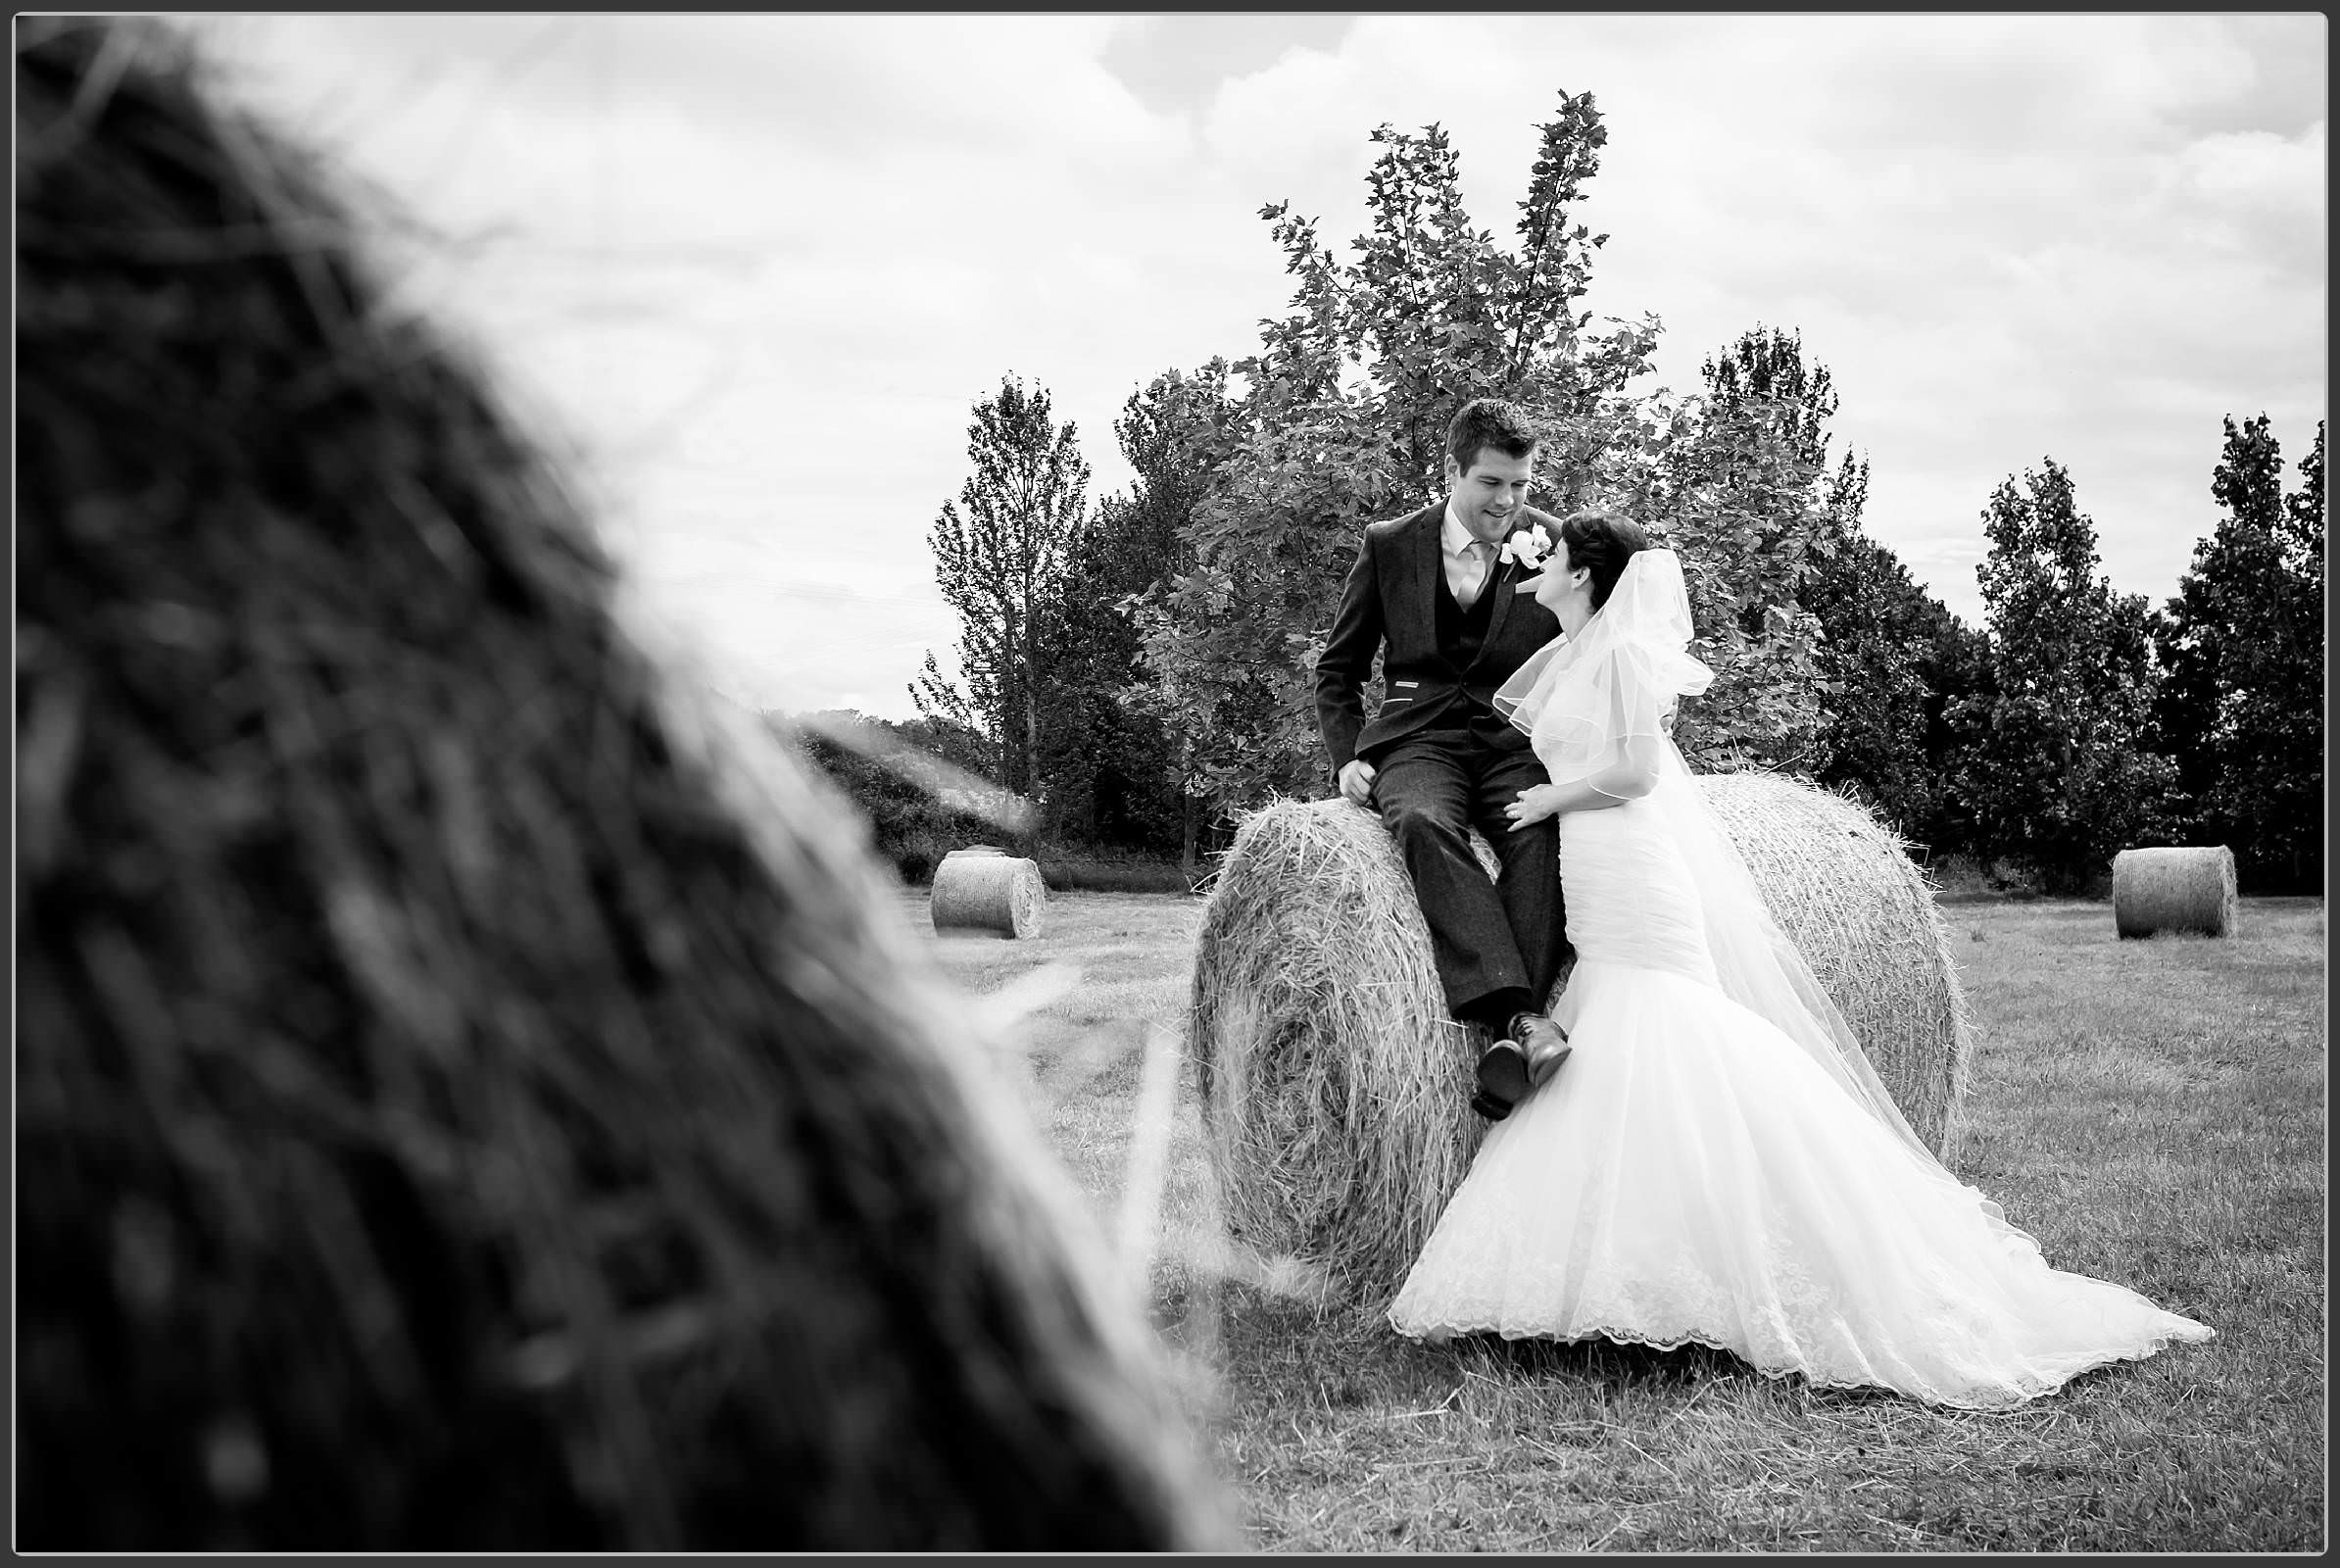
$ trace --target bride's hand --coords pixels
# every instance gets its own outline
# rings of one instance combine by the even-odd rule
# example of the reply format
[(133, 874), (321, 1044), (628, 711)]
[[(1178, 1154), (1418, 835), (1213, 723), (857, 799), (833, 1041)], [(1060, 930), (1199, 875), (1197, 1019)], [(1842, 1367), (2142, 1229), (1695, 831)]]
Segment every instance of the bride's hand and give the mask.
[(1515, 802), (1503, 808), (1510, 820), (1513, 832), (1556, 814), (1561, 791), (1557, 785), (1544, 783), (1521, 792)]

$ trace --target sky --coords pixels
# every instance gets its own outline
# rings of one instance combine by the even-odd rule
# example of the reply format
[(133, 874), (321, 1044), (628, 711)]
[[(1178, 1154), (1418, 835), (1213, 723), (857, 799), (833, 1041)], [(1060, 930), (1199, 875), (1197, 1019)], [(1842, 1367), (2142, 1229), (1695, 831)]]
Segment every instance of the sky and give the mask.
[(1361, 230), (1375, 126), (1447, 128), (1475, 224), (1510, 236), (1543, 121), (1563, 93), (1591, 92), (1610, 138), (1577, 217), (1608, 234), (1585, 305), (1599, 318), (1662, 320), (1655, 387), (1694, 391), (1701, 364), (1758, 325), (1795, 332), (1837, 388), (1836, 444), (1872, 464), (1867, 524), (1950, 610), (1980, 625), (1981, 515), (1996, 485), (2053, 459), (2070, 470), (2114, 588), (2165, 601), (2220, 514), (2209, 492), (2226, 418), (2270, 415), (2290, 481), (2326, 410), (2327, 23), (2320, 14), (1099, 15), (781, 13), (722, 15), (238, 15), (195, 20), (230, 92), (316, 147), (435, 238), (399, 258), (400, 293), (449, 323), (571, 464), (642, 612), (693, 675), (744, 706), (913, 716), (908, 689), (931, 650), (949, 670), (958, 626), (936, 588), (927, 531), (965, 479), (972, 408), (1013, 374), (1076, 423), (1097, 499), (1131, 483), (1111, 426), (1129, 395), (1161, 371), (1247, 354), (1292, 292), (1259, 208), (1288, 201), (1341, 250)]

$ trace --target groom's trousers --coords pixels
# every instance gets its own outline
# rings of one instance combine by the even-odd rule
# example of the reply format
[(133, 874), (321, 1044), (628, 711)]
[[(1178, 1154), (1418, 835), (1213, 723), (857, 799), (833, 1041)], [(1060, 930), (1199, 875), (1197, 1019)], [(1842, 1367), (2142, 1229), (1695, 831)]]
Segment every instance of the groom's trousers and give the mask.
[[(1371, 795), (1408, 868), (1432, 937), (1435, 962), (1451, 1012), (1500, 1030), (1513, 1009), (1542, 1010), (1569, 952), (1557, 858), (1558, 831), (1553, 817), (1515, 831), (1503, 810), (1526, 789), (1548, 782), (1547, 771), (1530, 749), (1498, 750), (1463, 730), (1429, 730), (1408, 737), (1377, 758)], [(1494, 850), (1500, 869), (1491, 883), (1470, 846), (1466, 831), (1475, 825)]]

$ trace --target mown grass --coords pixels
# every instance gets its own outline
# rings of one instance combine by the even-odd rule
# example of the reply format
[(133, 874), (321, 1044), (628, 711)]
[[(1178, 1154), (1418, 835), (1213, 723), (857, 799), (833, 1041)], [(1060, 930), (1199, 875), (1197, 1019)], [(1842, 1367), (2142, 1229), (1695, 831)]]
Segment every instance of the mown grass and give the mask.
[[(1124, 1206), (1151, 1209), (1161, 1238), (1148, 1271), (1155, 1319), (1186, 1366), (1226, 1471), (1244, 1495), (1251, 1544), (1281, 1551), (1870, 1550), (2316, 1551), (2325, 1544), (2325, 944), (2320, 900), (2247, 900), (2238, 938), (2119, 942), (2105, 903), (1963, 904), (1947, 909), (1979, 1032), (1961, 1173), (1999, 1200), (2059, 1266), (2117, 1280), (2219, 1329), (2218, 1341), (2093, 1372), (2053, 1396), (2005, 1415), (1933, 1411), (1887, 1395), (1822, 1393), (1754, 1375), (1726, 1354), (1606, 1346), (1407, 1345), (1375, 1322), (1311, 1306), (1293, 1277), (1219, 1250), (1192, 1089), (1183, 1081), (1165, 1128), (1144, 1114), (1147, 1025), (1178, 1027), (1202, 901), (1182, 896), (1054, 895), (1038, 939), (937, 938), (947, 968), (981, 993), (1049, 964), (1077, 967), (1082, 979), (1032, 1018), (1027, 1082), (1058, 1154), (1117, 1236), (1146, 1243)], [(1159, 1195), (1123, 1193), (1128, 1170), (1167, 1136)]]

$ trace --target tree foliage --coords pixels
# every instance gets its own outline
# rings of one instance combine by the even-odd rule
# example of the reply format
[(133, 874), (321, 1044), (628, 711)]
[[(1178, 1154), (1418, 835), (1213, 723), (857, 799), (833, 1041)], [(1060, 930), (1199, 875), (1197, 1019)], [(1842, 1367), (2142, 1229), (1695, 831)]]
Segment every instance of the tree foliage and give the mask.
[(941, 592), (961, 619), (958, 659), (961, 685), (944, 676), (931, 653), (911, 694), (921, 717), (966, 726), (988, 737), (998, 749), (996, 778), (1013, 791), (1038, 793), (1042, 723), (1050, 682), (1043, 638), (1049, 606), (1061, 602), (1069, 556), (1085, 514), (1090, 467), (1079, 452), (1073, 421), (1056, 426), (1047, 389), (1027, 390), (1010, 375), (993, 396), (977, 401), (968, 430), (970, 473), (955, 504), (946, 502), (929, 534)]
[(2118, 848), (2178, 836), (2233, 842), (2249, 876), (2311, 887), (2321, 874), (2323, 430), (2287, 495), (2267, 417), (2233, 423), (2211, 488), (2224, 514), (2162, 615), (2098, 575), (2095, 532), (2055, 460), (1998, 486), (1985, 510), (1984, 628), (1965, 626), (1867, 531), (1868, 462), (1830, 451), (1838, 390), (1796, 334), (1759, 324), (1706, 362), (1692, 396), (1646, 390), (1659, 329), (1655, 317), (1594, 323), (1582, 305), (1603, 236), (1574, 219), (1608, 137), (1590, 94), (1560, 96), (1507, 239), (1470, 222), (1455, 149), (1441, 127), (1373, 132), (1365, 231), (1340, 254), (1285, 203), (1263, 208), (1292, 289), (1247, 358), (1158, 375), (1131, 395), (1114, 429), (1136, 480), (1087, 514), (1088, 467), (1042, 391), (1006, 378), (968, 427), (972, 475), (930, 534), (943, 591), (961, 618), (957, 684), (928, 656), (917, 732), (1039, 802), (1050, 837), (1194, 857), (1237, 809), (1329, 783), (1315, 723), (1312, 669), (1364, 527), (1438, 498), (1447, 419), (1469, 398), (1499, 395), (1528, 409), (1541, 440), (1535, 505), (1559, 514), (1597, 504), (1638, 518), (1682, 557), (1710, 690), (1684, 708), (1677, 738), (1701, 768), (1784, 767), (1848, 790), (1931, 851), (2024, 863), (2062, 892), (2095, 882)]
[(1819, 662), (1828, 685), (1825, 759), (1813, 775), (1824, 784), (1848, 790), (1906, 836), (1938, 852), (1964, 848), (1972, 819), (1948, 782), (1957, 737), (1947, 718), (1952, 706), (1984, 693), (1989, 662), (1988, 639), (1968, 626), (1914, 581), (1903, 563), (1882, 544), (1858, 531), (1843, 539), (1828, 564), (1808, 584), (1804, 598), (1826, 634)]
[[(1700, 440), (1685, 446), (1712, 448), (1721, 433), (1755, 427), (1721, 455), (1719, 493), (1737, 497), (1743, 525), (1703, 541), (1694, 552), (1722, 563), (1721, 572), (1747, 601), (1769, 606), (1790, 593), (1811, 618), (1819, 644), (1807, 650), (1796, 618), (1779, 617), (1780, 638), (1728, 662), (1732, 676), (1686, 714), (1733, 736), (1762, 735), (1824, 784), (1848, 789), (1904, 834), (1933, 849), (1962, 845), (1967, 819), (1945, 783), (1954, 737), (1945, 715), (1952, 703), (1977, 693), (1987, 665), (1987, 641), (1919, 586), (1892, 550), (1866, 532), (1870, 465), (1847, 451), (1830, 466), (1831, 423), (1840, 402), (1829, 368), (1806, 356), (1799, 334), (1759, 326), (1703, 368), (1708, 394)], [(1752, 723), (1732, 710), (1785, 694), (1789, 699)], [(1731, 623), (1720, 604), (1700, 617), (1700, 625)], [(1741, 619), (1740, 632), (1751, 640), (1764, 629)], [(1752, 504), (1768, 493), (1775, 499), (1768, 513)]]
[(1471, 223), (1461, 196), (1457, 153), (1436, 123), (1417, 135), (1381, 126), (1371, 139), (1380, 150), (1368, 177), (1368, 229), (1342, 262), (1319, 239), (1315, 223), (1279, 203), (1262, 209), (1295, 284), (1288, 314), (1263, 323), (1258, 351), (1233, 367), (1246, 384), (1226, 427), (1230, 441), (1215, 483), (1187, 524), (1190, 564), (1148, 600), (1140, 616), (1158, 711), (1189, 740), (1185, 787), (1222, 811), (1256, 802), (1270, 792), (1310, 793), (1327, 782), (1314, 720), (1311, 671), (1365, 523), (1422, 507), (1439, 493), (1444, 425), (1460, 403), (1480, 395), (1510, 397), (1537, 414), (1546, 445), (1539, 505), (1564, 506), (1617, 484), (1662, 431), (1625, 388), (1647, 371), (1658, 329), (1654, 318), (1596, 333), (1579, 307), (1601, 236), (1570, 217), (1607, 137), (1589, 94), (1563, 96), (1547, 122), (1509, 248)]
[(2094, 522), (2077, 510), (2070, 474), (2050, 457), (2041, 468), (2000, 483), (1982, 516), (1991, 551), (1978, 570), (1991, 648), (1991, 689), (1961, 702), (1953, 717), (1965, 733), (1956, 784), (1974, 810), (1975, 846), (1982, 854), (2028, 861), (2052, 891), (2077, 892), (2105, 874), (2116, 851), (2160, 836), (2175, 772), (2166, 758), (2150, 750), (2154, 675), (2151, 612), (2143, 596), (2119, 596), (2099, 574)]
[(1105, 497), (1076, 536), (1045, 634), (1055, 700), (1044, 721), (1044, 757), (1053, 826), (1066, 837), (1194, 859), (1196, 824), (1193, 799), (1183, 790), (1192, 746), (1159, 710), (1143, 666), (1136, 605), (1140, 598), (1184, 568), (1190, 551), (1185, 532), (1230, 445), (1233, 414), (1227, 362), (1216, 358), (1195, 372), (1166, 371), (1131, 395), (1114, 426), (1120, 448), (1135, 476), (1128, 492)]
[(1826, 367), (1804, 365), (1800, 336), (1757, 326), (1701, 367), (1705, 393), (1685, 409), (1682, 431), (1651, 473), (1640, 513), (1682, 556), (1699, 635), (1693, 651), (1717, 672), (1707, 693), (1683, 705), (1677, 740), (1694, 763), (1710, 771), (1758, 766), (1811, 771), (1823, 759), (1828, 689), (1821, 663), (1822, 625), (1802, 602), (1808, 585), (1835, 555), (1845, 534), (1856, 525), (1868, 468), (1847, 456), (1833, 477), (1828, 469), (1828, 422), (1838, 404)]
[(2181, 810), (2178, 833), (2192, 841), (2230, 843), (2246, 877), (2261, 885), (2303, 890), (2320, 885), (2322, 868), (2324, 516), (2324, 428), (2319, 420), (2313, 450), (2299, 462), (2300, 486), (2285, 495), (2279, 445), (2264, 413), (2237, 425), (2230, 416), (2224, 420), (2225, 442), (2210, 490), (2225, 514), (2202, 543), (2156, 627), (2157, 646), (2167, 673), (2155, 715), (2160, 733), (2176, 760)]
[[(874, 756), (866, 747), (844, 743), (805, 716), (767, 710), (758, 716), (767, 730), (780, 744), (797, 749), (851, 800), (863, 818), (869, 848), (907, 883), (926, 883), (944, 856), (967, 844), (1002, 838), (999, 824), (982, 812), (953, 803), (954, 790)], [(895, 736), (909, 756), (942, 756), (964, 739), (963, 733), (937, 726), (929, 719), (893, 724), (848, 709), (808, 715), (811, 719), (842, 718), (851, 730)]]

